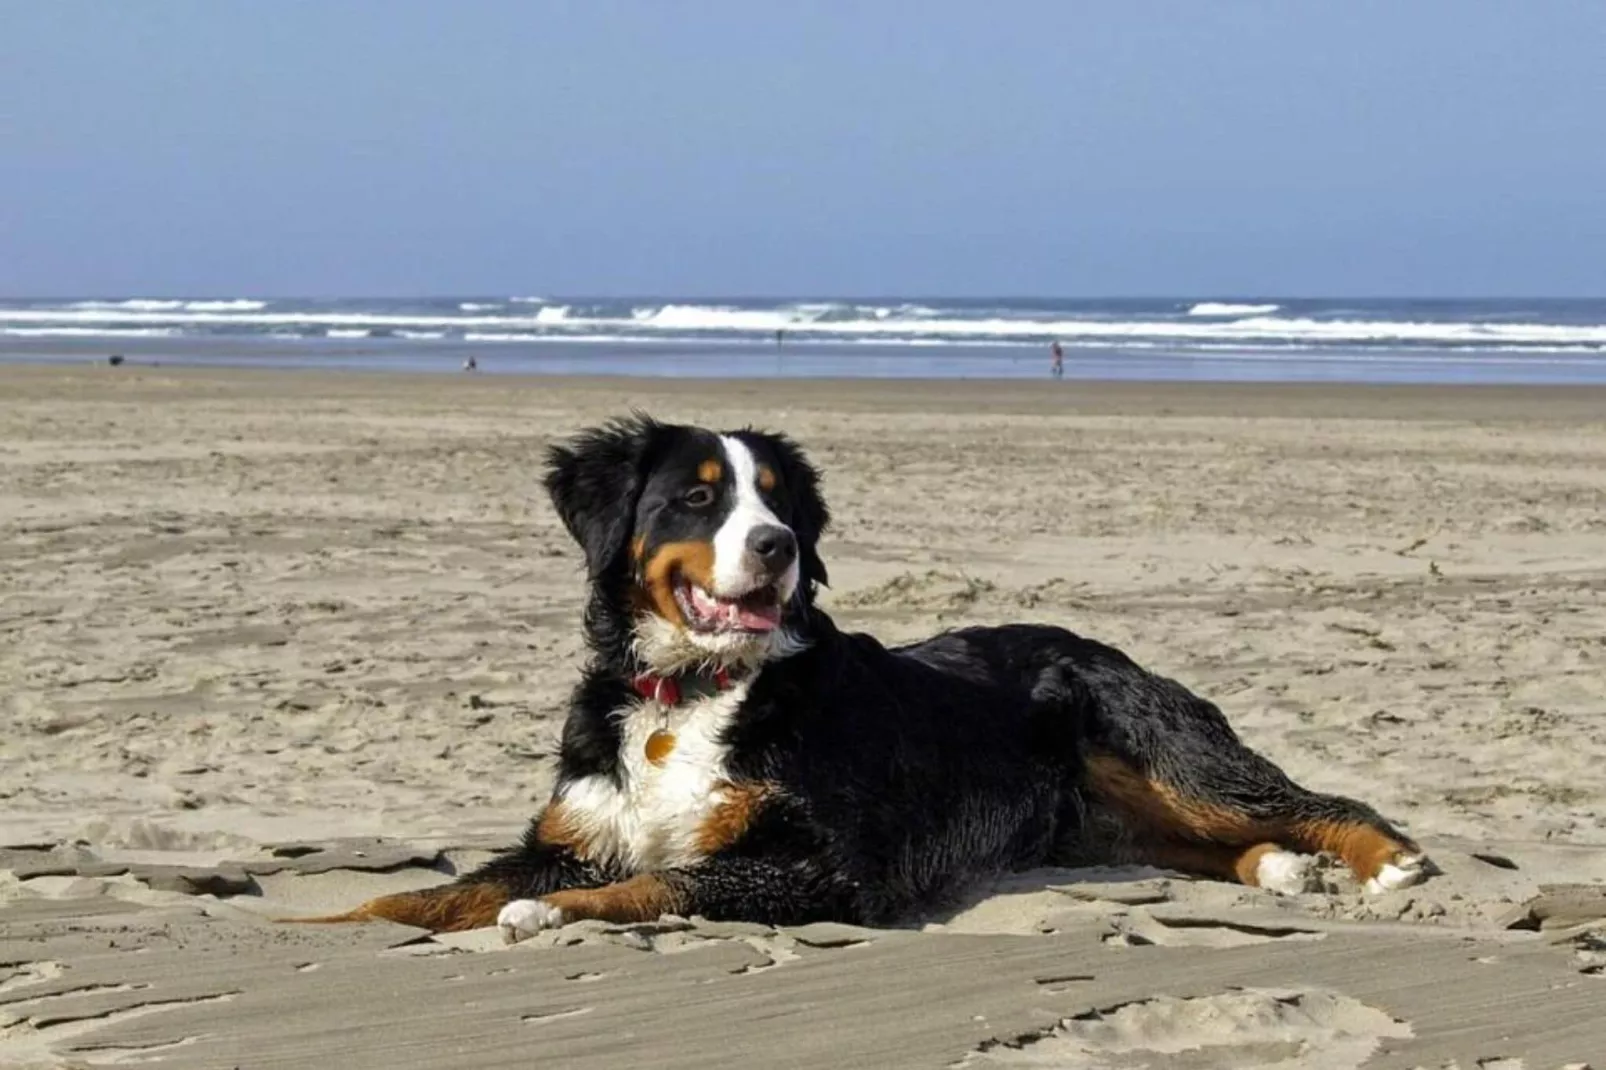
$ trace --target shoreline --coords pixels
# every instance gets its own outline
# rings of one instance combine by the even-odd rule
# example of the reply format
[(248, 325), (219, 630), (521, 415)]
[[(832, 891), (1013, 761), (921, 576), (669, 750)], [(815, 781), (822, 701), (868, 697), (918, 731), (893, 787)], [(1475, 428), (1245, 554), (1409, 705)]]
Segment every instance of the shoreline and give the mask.
[(595, 401), (617, 397), (622, 408), (665, 400), (679, 402), (753, 400), (759, 420), (777, 404), (814, 411), (1057, 415), (1200, 416), (1257, 418), (1412, 419), (1488, 422), (1577, 421), (1606, 423), (1606, 386), (1564, 385), (1114, 381), (1067, 378), (1061, 381), (848, 378), (726, 379), (519, 373), (480, 375), (383, 370), (235, 367), (131, 362), (115, 368), (89, 363), (4, 363), (0, 349), (0, 396), (15, 399), (50, 393), (64, 380), (91, 395), (125, 396), (128, 392), (170, 395), (200, 385), (258, 384), (286, 397), (411, 393), (417, 390), (438, 391), (441, 401), (534, 400), (544, 393), (562, 393)]
[[(695, 380), (908, 382), (921, 380), (1050, 384), (1047, 345), (955, 342), (936, 345), (868, 342), (797, 341), (781, 347), (749, 340), (646, 340), (628, 343), (558, 339), (516, 343), (445, 340), (364, 339), (356, 340), (249, 337), (128, 338), (89, 336), (64, 339), (0, 337), (0, 365), (65, 366), (103, 364), (112, 353), (140, 366), (252, 368), (286, 371), (330, 370), (457, 375), (471, 355), (487, 378), (517, 375)], [(1454, 352), (1404, 348), (1291, 350), (1147, 348), (1079, 344), (1067, 347), (1066, 372), (1070, 382), (1403, 385), (1474, 385), (1606, 387), (1606, 355), (1567, 356), (1489, 352)]]

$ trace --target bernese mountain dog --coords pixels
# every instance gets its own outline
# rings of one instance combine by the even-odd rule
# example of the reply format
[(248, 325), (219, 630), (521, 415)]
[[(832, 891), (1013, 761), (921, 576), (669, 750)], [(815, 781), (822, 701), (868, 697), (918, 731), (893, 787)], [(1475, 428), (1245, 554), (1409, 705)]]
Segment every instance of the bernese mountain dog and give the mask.
[(961, 628), (913, 645), (889, 648), (869, 635), (840, 631), (815, 600), (828, 575), (817, 545), (830, 520), (816, 471), (788, 437), (751, 430), (721, 432), (634, 417), (589, 430), (550, 450), (545, 485), (565, 526), (583, 551), (590, 588), (583, 624), (591, 655), (571, 698), (554, 791), (518, 846), (440, 888), (383, 896), (331, 920), (387, 919), (443, 932), (497, 924), (510, 941), (579, 919), (634, 923), (669, 913), (786, 925), (822, 920), (884, 925), (939, 909), (981, 878), (1037, 866), (1137, 863), (1294, 894), (1313, 884), (1312, 854), (1336, 854), (1370, 892), (1411, 886), (1429, 871), (1419, 846), (1363, 802), (1306, 790), (1241, 742), (1216, 706), (1109, 647), (1054, 625)]

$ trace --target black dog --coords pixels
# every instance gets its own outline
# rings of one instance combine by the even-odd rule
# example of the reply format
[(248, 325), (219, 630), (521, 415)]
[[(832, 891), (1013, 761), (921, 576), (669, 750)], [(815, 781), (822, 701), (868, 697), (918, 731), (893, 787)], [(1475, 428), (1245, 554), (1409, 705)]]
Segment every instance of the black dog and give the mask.
[(1427, 872), (1418, 846), (1361, 802), (1306, 791), (1240, 742), (1218, 709), (1173, 681), (1147, 673), (1118, 651), (1056, 627), (1027, 625), (959, 630), (892, 650), (866, 635), (841, 633), (814, 600), (827, 575), (816, 545), (829, 520), (815, 471), (786, 437), (749, 431), (721, 433), (636, 418), (589, 431), (551, 453), (546, 485), (565, 525), (584, 551), (591, 589), (584, 623), (592, 655), (571, 700), (555, 791), (518, 846), (449, 886), (375, 899), (333, 921), (383, 918), (445, 931), (498, 923), (511, 940), (579, 918), (628, 923), (670, 913), (783, 924), (825, 920), (883, 924), (941, 904), (981, 876), (1047, 864), (1140, 862), (1292, 893), (1308, 886), (1311, 852), (1336, 853), (1373, 892), (1412, 885)]

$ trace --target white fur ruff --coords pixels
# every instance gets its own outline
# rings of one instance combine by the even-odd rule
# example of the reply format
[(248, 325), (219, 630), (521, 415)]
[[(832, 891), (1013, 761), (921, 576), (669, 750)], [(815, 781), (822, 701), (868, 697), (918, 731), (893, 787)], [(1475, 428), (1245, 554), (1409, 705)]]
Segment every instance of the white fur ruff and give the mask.
[(764, 663), (789, 657), (807, 648), (808, 643), (784, 626), (768, 633), (733, 633), (703, 634), (678, 626), (653, 613), (643, 613), (634, 621), (633, 654), (641, 665), (658, 675), (671, 676), (690, 672), (723, 669), (741, 672), (754, 672)]
[[(566, 823), (590, 846), (594, 860), (639, 872), (692, 865), (703, 857), (696, 844), (703, 823), (724, 800), (723, 788), (727, 781), (725, 733), (748, 690), (748, 681), (741, 681), (726, 690), (670, 707), (647, 699), (616, 710), (621, 735), (620, 762), (621, 787), (604, 775), (585, 776), (562, 787), (558, 795)], [(646, 739), (663, 726), (675, 735), (675, 745), (661, 765), (655, 766), (646, 759)]]

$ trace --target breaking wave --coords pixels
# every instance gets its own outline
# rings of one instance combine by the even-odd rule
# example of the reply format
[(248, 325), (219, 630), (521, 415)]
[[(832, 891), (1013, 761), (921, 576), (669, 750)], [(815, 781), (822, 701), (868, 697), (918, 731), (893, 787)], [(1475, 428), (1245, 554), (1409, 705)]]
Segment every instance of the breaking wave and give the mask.
[(1206, 316), (1213, 317), (1261, 315), (1277, 311), (1281, 306), (1274, 304), (1240, 304), (1221, 302), (1202, 302), (1192, 305), (1186, 313), (1191, 316)]
[(118, 310), (152, 312), (186, 311), (191, 312), (236, 312), (257, 311), (267, 307), (266, 301), (246, 299), (207, 300), (138, 299), (128, 299), (116, 301), (88, 300), (70, 303), (65, 308), (82, 310)]
[(2, 327), (0, 335), (16, 337), (122, 337), (126, 338), (147, 337), (172, 337), (180, 335), (182, 331), (176, 328), (102, 328), (80, 327)]
[(504, 299), (293, 300), (120, 298), (65, 301), (0, 300), (0, 331), (16, 337), (251, 337), (384, 340), (393, 344), (441, 340), (521, 342), (556, 340), (613, 340), (707, 344), (719, 342), (852, 343), (895, 345), (1045, 345), (1052, 339), (1068, 345), (1134, 350), (1311, 349), (1511, 350), (1600, 352), (1606, 345), (1606, 303), (1288, 301), (1282, 304), (1214, 301), (845, 301), (841, 300), (723, 301), (511, 297)]

